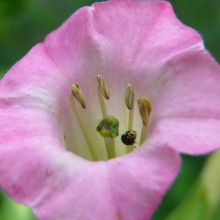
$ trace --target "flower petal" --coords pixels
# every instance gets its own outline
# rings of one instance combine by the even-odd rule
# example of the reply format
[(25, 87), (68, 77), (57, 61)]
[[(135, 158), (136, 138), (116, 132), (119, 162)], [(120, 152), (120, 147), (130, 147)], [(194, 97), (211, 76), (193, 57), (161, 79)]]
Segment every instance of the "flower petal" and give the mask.
[(164, 73), (160, 76), (155, 86), (158, 94), (155, 98), (153, 103), (154, 109), (153, 114), (151, 136), (155, 135), (155, 139), (159, 135), (162, 140), (171, 147), (183, 153), (198, 154), (210, 152), (210, 151), (220, 147), (220, 101), (219, 97), (220, 93), (220, 67), (216, 62), (207, 52), (201, 51), (193, 51), (190, 53), (184, 53), (177, 56), (167, 63), (163, 69)]
[[(45, 39), (44, 44), (48, 54), (51, 58), (68, 78), (72, 82), (76, 81), (84, 88), (85, 94), (89, 103), (94, 102), (89, 106), (98, 104), (94, 99), (97, 95), (93, 88), (96, 87), (96, 76), (101, 73), (105, 77), (112, 97), (111, 104), (107, 104), (107, 108), (112, 109), (112, 114), (116, 114), (120, 111), (118, 103), (123, 103), (124, 97), (123, 98), (124, 90), (129, 82), (134, 86), (136, 96), (151, 95), (154, 85), (153, 83), (155, 78), (160, 72), (161, 67), (174, 56), (184, 51), (196, 50), (204, 48), (201, 38), (194, 30), (182, 24), (176, 17), (169, 2), (165, 1), (133, 1), (119, 0), (117, 1), (109, 1), (95, 4), (91, 7), (85, 7), (79, 10), (59, 28), (53, 32)], [(97, 109), (90, 110), (94, 117)], [(117, 94), (122, 94), (121, 98)], [(125, 114), (121, 111), (120, 115)]]
[[(14, 65), (1, 81), (0, 88), (1, 89), (0, 98), (5, 98), (6, 96), (15, 100), (16, 97), (22, 97), (23, 101), (30, 104), (30, 102), (38, 104), (40, 106), (50, 104), (56, 106), (56, 102), (59, 100), (63, 100), (61, 98), (63, 94), (69, 94), (68, 82), (66, 80), (65, 75), (62, 75), (56, 65), (51, 60), (48, 56), (46, 52), (43, 44), (38, 44), (22, 59)], [(61, 92), (57, 94), (57, 90)], [(47, 86), (52, 85), (54, 86)]]
[(110, 220), (114, 219), (123, 220), (149, 220), (156, 207), (157, 207), (164, 193), (170, 185), (173, 179), (176, 175), (178, 171), (180, 163), (179, 159), (176, 153), (169, 148), (163, 147), (164, 148), (150, 150), (147, 152), (142, 150), (126, 156), (106, 162), (90, 163), (85, 166), (73, 171), (69, 181), (62, 187), (57, 190), (51, 197), (34, 208), (35, 212), (40, 219), (49, 220), (70, 220), (74, 219), (91, 220), (99, 220), (103, 219)]
[(131, 220), (136, 219), (145, 220), (149, 219), (158, 204), (175, 177), (179, 169), (180, 161), (178, 156), (172, 149), (152, 143), (147, 143), (148, 151), (140, 149), (131, 154), (105, 162), (89, 162), (81, 159), (63, 149), (59, 137), (56, 124), (48, 123), (51, 116), (42, 111), (36, 112), (29, 110), (21, 110), (17, 111), (17, 115), (7, 110), (1, 112), (0, 126), (6, 128), (1, 130), (0, 144), (1, 148), (0, 155), (1, 166), (0, 167), (0, 187), (11, 197), (18, 202), (22, 203), (31, 207), (39, 218), (43, 220), (59, 220), (86, 219), (102, 220), (122, 219)]
[(136, 74), (140, 74), (140, 71), (145, 71), (145, 76), (159, 65), (173, 56), (192, 47), (203, 47), (201, 37), (193, 30), (183, 25), (176, 17), (170, 4), (165, 1), (158, 1), (154, 2), (148, 1), (128, 1), (120, 0), (118, 1), (109, 1), (95, 4), (91, 7), (86, 7), (78, 11), (61, 27), (55, 31), (45, 39), (44, 43), (50, 56), (65, 73), (71, 78), (72, 73), (76, 74), (80, 79), (83, 76), (92, 77), (96, 74), (101, 72), (109, 78), (118, 76), (122, 79), (127, 76), (130, 78), (135, 77), (137, 78)]

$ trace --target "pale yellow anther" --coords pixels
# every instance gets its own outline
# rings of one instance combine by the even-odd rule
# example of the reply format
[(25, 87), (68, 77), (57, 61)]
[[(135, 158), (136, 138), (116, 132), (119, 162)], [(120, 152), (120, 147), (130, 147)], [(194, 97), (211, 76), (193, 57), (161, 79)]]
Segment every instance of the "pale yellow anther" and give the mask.
[(140, 97), (138, 100), (139, 112), (141, 116), (142, 120), (144, 126), (147, 126), (149, 120), (149, 116), (152, 108), (151, 103), (148, 99), (144, 97)]
[(130, 85), (132, 84), (128, 84), (126, 90), (125, 99), (125, 103), (128, 109), (131, 110), (133, 109), (134, 103), (134, 91), (132, 86)]
[(86, 105), (84, 97), (81, 89), (79, 85), (75, 83), (74, 85), (73, 83), (71, 90), (72, 94), (80, 104), (84, 110), (85, 108), (86, 110)]
[(97, 76), (97, 81), (101, 89), (102, 94), (106, 99), (110, 99), (110, 94), (108, 89), (104, 78), (102, 77), (104, 76), (98, 75)]

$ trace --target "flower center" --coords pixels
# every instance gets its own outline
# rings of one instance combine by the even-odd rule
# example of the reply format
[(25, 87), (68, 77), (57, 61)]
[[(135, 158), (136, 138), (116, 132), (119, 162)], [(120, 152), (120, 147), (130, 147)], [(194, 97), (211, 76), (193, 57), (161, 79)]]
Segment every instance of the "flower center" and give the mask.
[[(83, 93), (79, 85), (76, 83), (72, 85), (70, 100), (71, 107), (76, 119), (79, 126), (80, 130), (74, 131), (73, 132), (81, 133), (85, 143), (86, 143), (86, 148), (83, 153), (82, 149), (80, 154), (75, 147), (70, 145), (75, 145), (74, 140), (70, 141), (65, 136), (66, 145), (66, 149), (86, 159), (97, 161), (111, 159), (133, 151), (133, 150), (141, 145), (147, 138), (149, 119), (150, 114), (151, 110), (151, 102), (147, 98), (143, 97), (138, 98), (138, 105), (139, 113), (141, 120), (141, 130), (139, 125), (138, 129), (134, 127), (134, 102), (135, 98), (134, 94), (134, 90), (131, 84), (128, 84), (125, 93), (125, 105), (128, 112), (127, 121), (127, 126), (124, 126), (122, 134), (119, 131), (120, 123), (122, 123), (122, 119), (118, 118), (110, 114), (109, 109), (106, 108), (106, 102), (110, 102), (110, 93), (105, 80), (101, 75), (97, 75), (97, 94), (98, 98), (102, 117), (93, 127), (92, 131), (88, 128), (91, 128), (91, 125), (88, 126), (88, 122), (86, 121), (86, 117), (83, 116), (88, 109)], [(99, 138), (103, 139), (103, 146), (100, 146), (100, 141), (95, 141), (101, 139)], [(95, 135), (94, 135), (94, 129), (96, 131)], [(120, 151), (116, 150), (120, 147)]]

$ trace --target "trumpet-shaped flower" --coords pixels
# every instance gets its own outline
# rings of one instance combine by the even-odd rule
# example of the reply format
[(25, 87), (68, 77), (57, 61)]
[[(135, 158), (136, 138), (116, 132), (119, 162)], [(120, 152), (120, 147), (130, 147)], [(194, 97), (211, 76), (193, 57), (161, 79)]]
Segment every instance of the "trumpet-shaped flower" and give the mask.
[(40, 220), (145, 220), (149, 219), (177, 174), (180, 166), (179, 153), (200, 154), (210, 152), (220, 146), (220, 70), (219, 66), (205, 49), (198, 33), (182, 24), (175, 16), (169, 3), (165, 1), (146, 1), (112, 0), (80, 9), (75, 13), (60, 27), (45, 38), (44, 42), (35, 45), (26, 56), (13, 66), (0, 82), (0, 186), (11, 198), (32, 208)]

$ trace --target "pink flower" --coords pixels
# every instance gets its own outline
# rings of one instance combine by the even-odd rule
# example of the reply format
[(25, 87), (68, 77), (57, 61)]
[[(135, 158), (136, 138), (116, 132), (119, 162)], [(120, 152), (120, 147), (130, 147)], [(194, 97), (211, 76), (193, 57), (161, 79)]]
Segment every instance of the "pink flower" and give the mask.
[[(81, 9), (75, 13), (59, 28), (47, 36), (43, 43), (38, 44), (5, 75), (0, 84), (0, 188), (16, 201), (28, 205), (41, 220), (149, 220), (156, 208), (177, 174), (180, 164), (178, 153), (201, 154), (209, 152), (220, 146), (220, 70), (219, 66), (204, 48), (201, 38), (194, 30), (185, 26), (177, 20), (169, 3), (165, 1), (144, 1), (112, 0)], [(120, 136), (113, 139), (105, 138), (107, 150), (110, 144), (110, 155), (118, 157), (107, 161), (104, 139), (95, 129), (103, 117), (101, 111), (97, 91), (96, 77), (100, 74), (104, 77), (110, 92), (110, 100), (105, 100), (107, 112), (119, 120), (119, 134), (124, 134), (128, 129), (128, 116), (134, 109), (133, 128), (137, 134), (136, 142), (137, 149), (125, 155), (128, 147), (121, 142)], [(86, 110), (82, 109), (76, 99), (71, 96), (71, 86), (75, 83), (79, 84), (85, 98)], [(152, 106), (151, 113), (143, 111), (142, 119), (139, 114), (137, 100), (141, 96), (148, 97)], [(135, 98), (135, 104), (132, 110), (127, 109), (125, 103), (125, 91), (128, 84), (133, 86)], [(138, 147), (142, 129), (148, 129), (148, 138), (142, 138), (143, 143)], [(142, 120), (146, 119), (147, 126), (142, 125)], [(116, 153), (112, 152), (114, 140)], [(82, 97), (78, 97), (82, 105)]]

